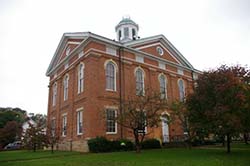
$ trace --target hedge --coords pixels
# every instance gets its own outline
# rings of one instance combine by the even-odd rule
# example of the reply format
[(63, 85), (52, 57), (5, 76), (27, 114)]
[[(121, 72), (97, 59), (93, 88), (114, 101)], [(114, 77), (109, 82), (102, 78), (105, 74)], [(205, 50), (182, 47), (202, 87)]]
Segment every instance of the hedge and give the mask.
[(89, 151), (92, 152), (96, 153), (101, 152), (107, 152), (122, 151), (126, 151), (133, 150), (134, 148), (134, 144), (129, 140), (124, 139), (120, 140), (110, 141), (108, 140), (104, 137), (98, 137), (88, 140)]

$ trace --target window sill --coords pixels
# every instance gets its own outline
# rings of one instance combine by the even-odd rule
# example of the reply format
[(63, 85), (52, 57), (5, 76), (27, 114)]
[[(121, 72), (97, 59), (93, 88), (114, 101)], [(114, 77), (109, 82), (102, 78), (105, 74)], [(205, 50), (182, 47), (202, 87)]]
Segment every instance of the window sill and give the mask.
[(108, 89), (106, 89), (106, 91), (111, 92), (118, 92), (116, 90)]
[(107, 135), (113, 135), (117, 134), (117, 132), (106, 132)]

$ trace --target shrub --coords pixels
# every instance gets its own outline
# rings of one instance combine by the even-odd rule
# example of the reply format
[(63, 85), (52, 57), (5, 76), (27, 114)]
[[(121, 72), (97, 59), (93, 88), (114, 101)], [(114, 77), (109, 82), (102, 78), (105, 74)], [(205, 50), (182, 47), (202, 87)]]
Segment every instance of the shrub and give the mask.
[(120, 141), (119, 139), (120, 145), (120, 150), (123, 151), (130, 151), (135, 149), (134, 146), (134, 144), (129, 140), (125, 139), (121, 139)]
[(95, 137), (97, 138), (90, 139), (88, 142), (88, 144), (90, 152), (98, 153), (99, 152), (105, 152), (122, 151), (127, 151), (132, 150), (134, 149), (134, 145), (130, 140), (126, 140), (126, 139), (110, 141), (108, 140), (104, 137)]
[(142, 142), (142, 149), (152, 149), (161, 148), (161, 145), (159, 140), (155, 139), (148, 139)]
[(103, 152), (107, 152), (111, 151), (111, 142), (104, 137), (98, 137), (88, 140), (88, 144), (90, 152), (96, 152), (94, 153)]

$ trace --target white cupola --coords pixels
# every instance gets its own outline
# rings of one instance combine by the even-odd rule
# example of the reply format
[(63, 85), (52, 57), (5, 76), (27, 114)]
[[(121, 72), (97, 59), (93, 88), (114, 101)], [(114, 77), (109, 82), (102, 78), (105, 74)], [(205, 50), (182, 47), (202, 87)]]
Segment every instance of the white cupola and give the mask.
[(139, 28), (138, 24), (137, 24), (127, 16), (128, 17), (123, 17), (123, 18), (115, 28), (117, 37), (117, 40), (121, 42), (125, 42), (138, 39), (138, 34)]

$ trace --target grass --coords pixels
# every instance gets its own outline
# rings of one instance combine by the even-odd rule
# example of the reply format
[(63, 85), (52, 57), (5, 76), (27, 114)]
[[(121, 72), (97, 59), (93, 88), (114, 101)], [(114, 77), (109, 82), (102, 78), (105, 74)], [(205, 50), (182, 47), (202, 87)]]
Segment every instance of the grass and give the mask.
[(18, 151), (0, 152), (0, 165), (3, 166), (44, 166), (42, 165), (50, 166), (54, 165), (69, 166), (143, 166), (162, 166), (160, 165), (169, 166), (237, 166), (250, 166), (250, 144), (249, 146), (241, 144), (242, 145), (234, 145), (231, 154), (226, 154), (225, 149), (209, 147), (205, 148), (195, 148), (190, 150), (181, 148), (175, 149), (144, 150), (141, 154), (137, 154), (134, 152), (117, 152), (113, 153), (87, 154), (83, 154), (75, 152), (56, 152), (52, 154), (48, 151), (39, 151), (35, 153), (27, 151)]

